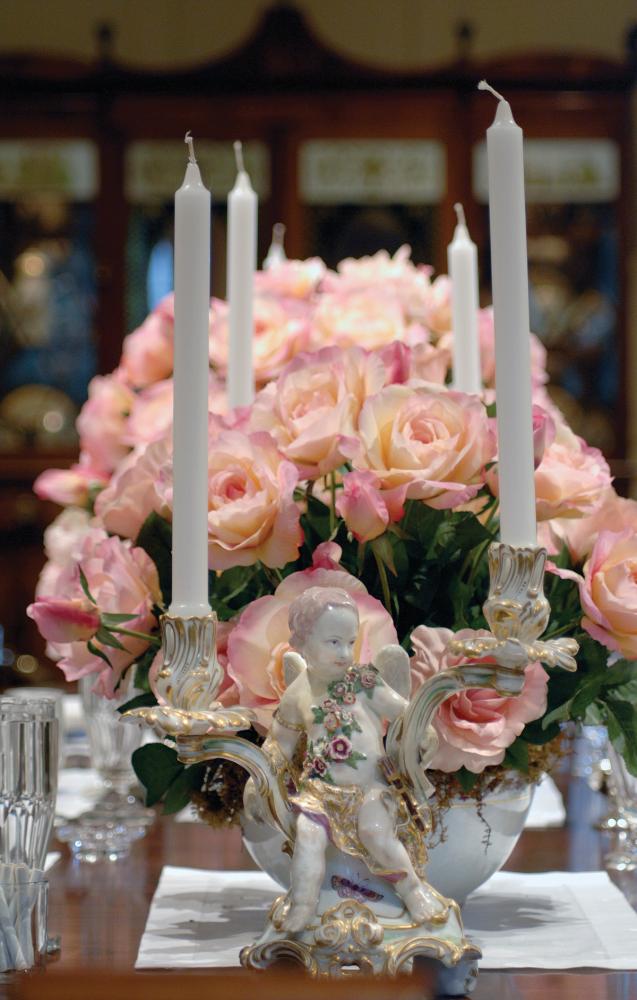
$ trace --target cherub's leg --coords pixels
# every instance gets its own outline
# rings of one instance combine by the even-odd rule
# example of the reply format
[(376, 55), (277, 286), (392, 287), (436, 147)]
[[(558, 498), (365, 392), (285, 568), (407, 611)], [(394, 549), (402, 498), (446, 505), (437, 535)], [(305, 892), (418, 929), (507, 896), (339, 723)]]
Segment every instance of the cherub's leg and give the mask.
[(405, 872), (405, 876), (395, 883), (396, 892), (403, 900), (415, 922), (420, 923), (445, 916), (448, 906), (426, 883), (421, 881), (414, 869), (406, 849), (396, 835), (394, 820), (383, 800), (384, 792), (380, 789), (373, 789), (366, 796), (360, 808), (358, 820), (358, 830), (361, 841), (377, 862), (390, 872)]
[(299, 932), (308, 924), (315, 913), (325, 870), (325, 854), (328, 838), (327, 833), (323, 827), (303, 814), (297, 817), (296, 836), (291, 869), (291, 906), (284, 923), (284, 929), (290, 932)]

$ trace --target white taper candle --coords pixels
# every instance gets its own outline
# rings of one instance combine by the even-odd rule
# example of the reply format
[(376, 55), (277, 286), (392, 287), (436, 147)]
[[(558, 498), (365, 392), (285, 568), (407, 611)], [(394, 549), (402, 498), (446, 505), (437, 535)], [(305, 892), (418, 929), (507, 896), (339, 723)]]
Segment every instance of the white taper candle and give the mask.
[(496, 399), (498, 438), (498, 466), (500, 509), (500, 536), (502, 541), (514, 546), (534, 546), (536, 542), (536, 515), (535, 502), (528, 272), (523, 154), (523, 132), (514, 120), (509, 103), (482, 80), (477, 87), (491, 91), (499, 100), (494, 121), (487, 131), (487, 142), (493, 303), (495, 328), (496, 377)]
[(478, 331), (478, 311), (479, 307), (477, 249), (469, 235), (462, 205), (457, 203), (454, 207), (458, 219), (452, 242), (448, 245), (448, 268), (451, 281), (451, 293), (453, 344), (453, 385), (455, 389), (470, 393), (480, 393), (482, 385)]
[(203, 616), (210, 613), (208, 598), (207, 520), (208, 516), (208, 404), (211, 194), (204, 186), (194, 154), (192, 140), (188, 132), (185, 140), (189, 148), (189, 158), (183, 183), (175, 195), (175, 245), (173, 470), (172, 600), (169, 613), (176, 617)]
[(284, 240), (286, 228), (283, 223), (275, 223), (272, 229), (272, 240), (267, 254), (263, 262), (263, 269), (268, 270), (285, 262), (287, 259), (284, 246)]
[(253, 314), (254, 274), (256, 269), (258, 200), (243, 163), (242, 144), (235, 141), (234, 146), (238, 172), (235, 184), (228, 197), (227, 295), (229, 304), (229, 339), (227, 384), (229, 407), (250, 405), (254, 399), (253, 350)]

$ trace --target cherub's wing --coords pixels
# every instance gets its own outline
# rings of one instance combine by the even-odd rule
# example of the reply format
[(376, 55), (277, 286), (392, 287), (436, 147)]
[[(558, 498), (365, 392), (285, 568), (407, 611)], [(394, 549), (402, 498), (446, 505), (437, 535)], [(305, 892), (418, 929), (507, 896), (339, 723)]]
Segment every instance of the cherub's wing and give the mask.
[(283, 669), (285, 685), (287, 689), (297, 677), (307, 669), (307, 664), (303, 657), (296, 651), (290, 650), (283, 655)]
[(409, 656), (404, 648), (396, 644), (390, 644), (382, 648), (374, 660), (374, 665), (386, 683), (405, 699), (409, 700), (411, 691), (411, 680)]

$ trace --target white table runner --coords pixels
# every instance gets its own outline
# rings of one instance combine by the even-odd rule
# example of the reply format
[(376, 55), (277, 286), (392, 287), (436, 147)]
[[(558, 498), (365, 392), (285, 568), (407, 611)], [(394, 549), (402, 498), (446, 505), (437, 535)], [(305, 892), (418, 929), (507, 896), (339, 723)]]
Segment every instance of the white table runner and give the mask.
[[(482, 969), (579, 969), (637, 970), (637, 915), (604, 872), (565, 873), (557, 872), (534, 874), (500, 872), (468, 898), (464, 911), (466, 933), (483, 949)], [(194, 968), (239, 966), (239, 949), (257, 938), (262, 929), (268, 907), (282, 889), (262, 872), (219, 872), (167, 866), (162, 871), (136, 961), (136, 968)]]

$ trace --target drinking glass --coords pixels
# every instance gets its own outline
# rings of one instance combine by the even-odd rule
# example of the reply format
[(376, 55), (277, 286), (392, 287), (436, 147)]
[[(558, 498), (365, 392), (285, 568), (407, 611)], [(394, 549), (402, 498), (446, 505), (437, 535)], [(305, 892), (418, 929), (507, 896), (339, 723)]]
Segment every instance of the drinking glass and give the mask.
[(34, 687), (28, 686), (20, 688), (9, 688), (5, 690), (3, 697), (13, 700), (27, 701), (52, 700), (55, 705), (55, 709), (58, 725), (59, 768), (64, 766), (65, 721), (64, 708), (64, 690), (50, 687)]
[(22, 701), (0, 697), (0, 862), (8, 864), (23, 864), (32, 869), (43, 869), (54, 818), (57, 789), (59, 728), (54, 701), (45, 699)]
[(131, 842), (145, 835), (147, 828), (154, 820), (154, 812), (141, 804), (131, 790), (136, 778), (131, 762), (132, 753), (141, 745), (144, 733), (141, 728), (123, 722), (117, 708), (138, 693), (127, 688), (118, 693), (114, 699), (106, 699), (92, 690), (95, 678), (89, 675), (81, 679), (79, 685), (91, 755), (91, 762), (103, 784), (104, 792), (95, 805), (72, 822), (57, 829), (58, 838), (69, 843), (71, 850), (78, 859), (93, 862), (102, 858), (113, 860), (127, 855)]
[(637, 871), (637, 777), (630, 773), (622, 756), (613, 746), (609, 744), (608, 751), (611, 767), (609, 778), (610, 792), (616, 806), (619, 818), (625, 822), (623, 828), (618, 827), (613, 848), (604, 860), (607, 868), (618, 871)]
[(25, 971), (43, 963), (48, 950), (47, 923), (48, 881), (41, 870), (34, 870), (22, 865), (0, 865), (0, 973), (15, 971)]

